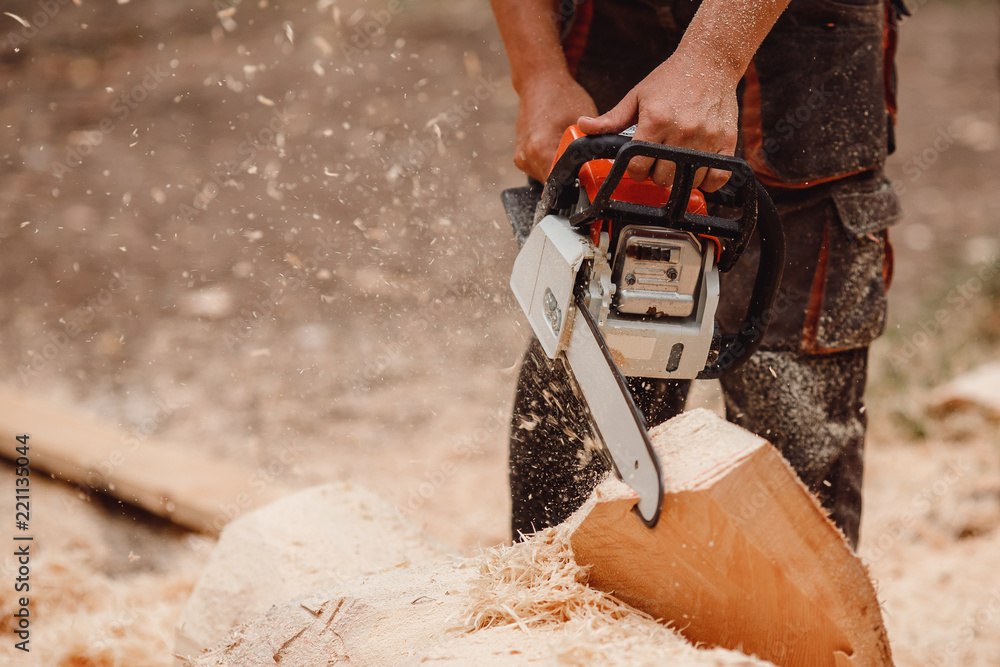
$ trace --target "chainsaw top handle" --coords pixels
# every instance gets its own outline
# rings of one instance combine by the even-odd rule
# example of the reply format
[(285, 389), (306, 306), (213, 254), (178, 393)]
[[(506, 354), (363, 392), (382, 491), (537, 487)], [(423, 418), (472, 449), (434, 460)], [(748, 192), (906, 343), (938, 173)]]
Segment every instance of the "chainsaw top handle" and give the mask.
[[(614, 159), (609, 173), (588, 207), (569, 217), (570, 224), (579, 227), (597, 220), (611, 220), (664, 227), (718, 238), (726, 241), (719, 260), (719, 269), (724, 272), (730, 270), (745, 249), (753, 231), (757, 215), (755, 178), (749, 165), (738, 158), (635, 140), (622, 134), (582, 136), (570, 143), (553, 166), (545, 185), (535, 218), (536, 222), (548, 214), (569, 210), (577, 204), (579, 197), (579, 172), (586, 163), (598, 159)], [(631, 160), (636, 157), (646, 157), (673, 162), (676, 167), (668, 201), (663, 207), (657, 207), (612, 198)], [(717, 193), (705, 193), (707, 202), (741, 209), (742, 215), (737, 220), (688, 212), (687, 206), (692, 194), (695, 172), (701, 168), (713, 168), (733, 173), (730, 181)]]
[[(747, 163), (739, 158), (635, 140), (620, 134), (582, 136), (569, 144), (553, 166), (545, 185), (535, 215), (535, 224), (547, 215), (570, 211), (579, 202), (579, 172), (588, 161), (612, 158), (614, 164), (588, 207), (568, 217), (570, 224), (578, 228), (597, 220), (612, 220), (635, 224), (658, 226), (725, 240), (718, 264), (719, 271), (728, 272), (745, 250), (756, 227), (760, 242), (760, 259), (749, 306), (743, 322), (737, 333), (723, 334), (718, 357), (699, 374), (700, 379), (715, 378), (742, 365), (760, 345), (770, 319), (784, 264), (784, 238), (779, 216), (773, 203)], [(612, 195), (625, 174), (629, 162), (637, 156), (674, 162), (675, 172), (668, 202), (660, 207), (613, 199)], [(713, 168), (732, 173), (729, 181), (715, 193), (705, 193), (706, 202), (740, 210), (740, 218), (734, 219), (688, 212), (687, 206), (691, 196), (695, 174), (699, 168)]]

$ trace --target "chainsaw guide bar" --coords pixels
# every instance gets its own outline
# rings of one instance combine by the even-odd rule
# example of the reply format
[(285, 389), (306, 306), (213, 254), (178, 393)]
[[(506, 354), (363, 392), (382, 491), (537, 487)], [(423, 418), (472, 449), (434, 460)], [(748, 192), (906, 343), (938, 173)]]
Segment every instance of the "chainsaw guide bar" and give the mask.
[(573, 327), (569, 344), (565, 352), (570, 374), (579, 387), (590, 412), (596, 432), (611, 456), (619, 477), (639, 494), (640, 499), (636, 510), (649, 528), (655, 527), (659, 517), (663, 498), (663, 487), (659, 461), (653, 449), (643, 416), (635, 404), (624, 377), (615, 364), (593, 318), (581, 297), (577, 296), (576, 303), (577, 315), (587, 326), (578, 325)]

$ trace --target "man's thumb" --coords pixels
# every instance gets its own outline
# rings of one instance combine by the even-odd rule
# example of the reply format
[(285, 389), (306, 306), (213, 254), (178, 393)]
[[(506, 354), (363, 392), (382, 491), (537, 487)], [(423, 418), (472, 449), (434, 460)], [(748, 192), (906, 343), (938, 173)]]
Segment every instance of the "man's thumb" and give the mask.
[(615, 107), (606, 113), (595, 118), (585, 116), (581, 116), (577, 123), (581, 131), (589, 135), (618, 133), (635, 124), (637, 117), (636, 108), (631, 96), (627, 96)]

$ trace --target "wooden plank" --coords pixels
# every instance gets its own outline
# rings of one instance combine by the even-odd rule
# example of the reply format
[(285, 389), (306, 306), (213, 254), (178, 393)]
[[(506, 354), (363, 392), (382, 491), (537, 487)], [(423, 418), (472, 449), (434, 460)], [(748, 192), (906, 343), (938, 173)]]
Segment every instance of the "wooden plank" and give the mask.
[(614, 477), (605, 481), (581, 510), (570, 519), (571, 543), (578, 563), (591, 566), (590, 584), (672, 624), (693, 642), (742, 650), (784, 667), (891, 666), (891, 654), (875, 591), (863, 564), (783, 458), (770, 444), (704, 410), (695, 410), (654, 429), (651, 434), (662, 463), (665, 488), (663, 512), (657, 528), (648, 530), (631, 509), (637, 501), (634, 492)]
[(139, 439), (72, 408), (56, 405), (0, 386), (0, 442), (12, 445), (0, 447), (0, 455), (9, 458), (16, 457), (14, 436), (27, 433), (32, 473), (44, 472), (82, 488), (107, 494), (197, 531), (216, 535), (231, 519), (293, 491), (270, 477), (200, 452), (193, 448), (151, 438)]

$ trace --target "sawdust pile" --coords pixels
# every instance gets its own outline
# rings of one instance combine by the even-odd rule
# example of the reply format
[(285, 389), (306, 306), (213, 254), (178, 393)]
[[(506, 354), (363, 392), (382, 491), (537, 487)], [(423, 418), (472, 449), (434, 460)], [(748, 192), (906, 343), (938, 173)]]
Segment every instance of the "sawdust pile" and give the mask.
[(479, 576), (472, 580), (469, 595), (471, 604), (466, 622), (471, 629), (477, 630), (514, 623), (527, 632), (532, 627), (545, 624), (584, 621), (592, 625), (626, 620), (636, 616), (649, 620), (655, 620), (647, 615), (637, 611), (611, 596), (587, 586), (588, 570), (575, 562), (566, 531), (560, 526), (542, 531), (529, 540), (514, 546), (498, 546), (485, 551), (479, 562)]
[(610, 595), (588, 586), (588, 568), (576, 563), (569, 541), (569, 531), (564, 524), (538, 533), (525, 542), (509, 546), (498, 546), (485, 551), (478, 560), (478, 575), (470, 580), (466, 626), (470, 633), (515, 624), (525, 635), (558, 633), (551, 643), (553, 662), (560, 665), (619, 664), (661, 664), (666, 658), (676, 665), (758, 665), (769, 664), (726, 650), (699, 651), (668, 627)]
[[(0, 665), (16, 665), (54, 667), (173, 667), (174, 624), (194, 585), (213, 540), (191, 534), (171, 541), (163, 533), (170, 529), (137, 526), (133, 518), (108, 514), (106, 506), (63, 484), (33, 476), (31, 553), (29, 591), (15, 592), (13, 585), (18, 565), (11, 549), (0, 556), (0, 576), (5, 583), (0, 588), (0, 629), (5, 639), (0, 645)], [(30, 597), (30, 654), (15, 649), (14, 617), (20, 595)], [(13, 516), (13, 492), (0, 500), (0, 515)], [(136, 537), (132, 544), (121, 538), (126, 530)], [(0, 533), (6, 544), (12, 544), (10, 533)]]
[[(196, 573), (195, 567), (184, 567), (184, 571), (165, 574), (154, 571), (117, 579), (95, 570), (94, 563), (81, 553), (63, 552), (40, 557), (32, 571), (31, 603), (30, 612), (35, 620), (31, 626), (30, 653), (26, 654), (13, 648), (13, 640), (4, 642), (0, 650), (0, 664), (39, 665), (58, 667), (159, 667), (173, 664), (171, 653), (174, 639), (172, 625), (194, 584)], [(14, 620), (12, 615), (17, 606), (16, 592), (4, 590), (0, 595), (4, 636), (13, 638)]]

